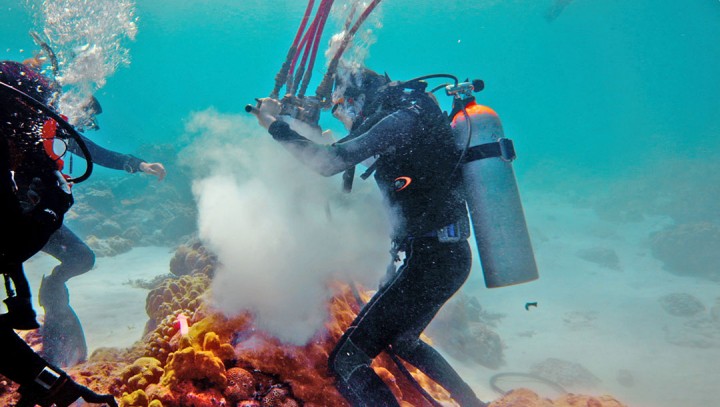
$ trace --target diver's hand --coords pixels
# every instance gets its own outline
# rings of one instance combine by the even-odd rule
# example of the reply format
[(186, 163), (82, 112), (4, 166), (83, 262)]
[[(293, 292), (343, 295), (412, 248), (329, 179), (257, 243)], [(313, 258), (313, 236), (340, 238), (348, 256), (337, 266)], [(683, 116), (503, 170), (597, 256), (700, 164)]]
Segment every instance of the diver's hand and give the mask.
[(162, 181), (165, 177), (167, 173), (163, 164), (159, 163), (149, 163), (143, 162), (139, 165), (139, 169), (143, 172), (157, 177), (158, 181)]
[(281, 109), (281, 104), (278, 100), (271, 98), (258, 99), (258, 103), (256, 107), (252, 109), (251, 113), (255, 115), (260, 125), (266, 129), (268, 129), (272, 123), (276, 121)]

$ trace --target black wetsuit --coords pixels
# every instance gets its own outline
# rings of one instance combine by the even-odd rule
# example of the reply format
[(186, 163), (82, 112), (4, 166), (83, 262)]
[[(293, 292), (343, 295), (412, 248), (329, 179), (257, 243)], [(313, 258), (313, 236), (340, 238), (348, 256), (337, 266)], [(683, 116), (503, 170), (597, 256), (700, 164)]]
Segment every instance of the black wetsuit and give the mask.
[[(43, 247), (42, 251), (53, 256), (61, 262), (55, 267), (52, 274), (64, 281), (72, 277), (85, 273), (93, 267), (95, 260), (95, 256), (92, 250), (70, 229), (64, 224), (59, 230), (52, 235), (48, 243)], [(146, 161), (131, 155), (114, 152), (101, 147), (84, 136), (81, 136), (89, 151), (94, 164), (111, 169), (122, 170), (132, 173), (140, 172), (140, 164)], [(70, 140), (68, 144), (68, 151), (82, 157), (83, 153), (74, 141)]]
[[(48, 205), (38, 205), (29, 211), (22, 195), (18, 192), (17, 161), (35, 156), (31, 160), (38, 164), (42, 151), (33, 152), (23, 148), (23, 139), (40, 138), (33, 134), (37, 129), (34, 124), (41, 123), (43, 118), (35, 115), (33, 110), (26, 107), (12, 93), (2, 92), (0, 96), (0, 176), (0, 216), (2, 223), (0, 238), (0, 271), (7, 274), (10, 268), (22, 267), (22, 263), (42, 248), (50, 236), (62, 224), (64, 210), (54, 209), (56, 216), (51, 216), (45, 211)], [(48, 364), (27, 345), (14, 331), (11, 327), (0, 323), (0, 348), (5, 351), (0, 360), (0, 374), (17, 383), (31, 383), (42, 369)], [(40, 101), (47, 101), (53, 88), (45, 78), (19, 63), (3, 60), (0, 64), (0, 81), (22, 91)], [(41, 175), (49, 170), (39, 166), (29, 176)], [(46, 168), (53, 169), (52, 164), (48, 164)], [(21, 288), (16, 286), (19, 296)], [(52, 204), (48, 200), (44, 204)]]
[(377, 156), (374, 177), (389, 207), (394, 224), (392, 234), (394, 252), (400, 250), (406, 253), (404, 263), (397, 271), (393, 269), (368, 304), (363, 308), (330, 355), (329, 368), (336, 375), (338, 389), (353, 406), (399, 406), (389, 389), (369, 365), (380, 352), (389, 348), (396, 354), (423, 371), (444, 387), (464, 406), (482, 406), (471, 390), (442, 356), (418, 337), (441, 307), (461, 286), (469, 275), (471, 264), (471, 254), (467, 240), (469, 229), (459, 170), (456, 166), (460, 155), (455, 146), (448, 121), (437, 106), (425, 94), (415, 93), (392, 102), (392, 106), (378, 106), (370, 109), (372, 113), (355, 125), (350, 137), (345, 141), (326, 146), (311, 142), (290, 129), (287, 124), (279, 120), (269, 126), (269, 132), (300, 160), (324, 176), (336, 174), (372, 157)]

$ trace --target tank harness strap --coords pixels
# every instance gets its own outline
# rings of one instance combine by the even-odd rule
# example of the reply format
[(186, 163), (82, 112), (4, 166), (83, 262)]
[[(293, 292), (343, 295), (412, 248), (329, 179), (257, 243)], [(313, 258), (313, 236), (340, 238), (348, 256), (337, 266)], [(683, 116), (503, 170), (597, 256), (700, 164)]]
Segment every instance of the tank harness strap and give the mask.
[(493, 142), (470, 147), (467, 151), (464, 162), (467, 163), (474, 161), (488, 158), (499, 157), (506, 161), (512, 161), (516, 158), (516, 154), (512, 140), (505, 138), (500, 138), (497, 142)]

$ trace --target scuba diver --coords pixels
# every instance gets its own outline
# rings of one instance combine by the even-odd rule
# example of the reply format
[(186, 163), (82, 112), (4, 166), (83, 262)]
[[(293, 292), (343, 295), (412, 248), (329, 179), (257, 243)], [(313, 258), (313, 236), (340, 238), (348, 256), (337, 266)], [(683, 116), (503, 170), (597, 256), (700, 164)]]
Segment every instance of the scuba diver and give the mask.
[[(388, 206), (392, 221), (392, 263), (377, 292), (363, 308), (339, 341), (329, 357), (329, 369), (335, 375), (337, 389), (354, 406), (400, 406), (390, 389), (372, 369), (371, 362), (383, 351), (388, 350), (421, 370), (450, 393), (452, 398), (463, 407), (487, 406), (476, 397), (471, 388), (436, 350), (420, 339), (420, 335), (443, 305), (455, 294), (467, 279), (471, 268), (471, 252), (467, 239), (471, 235), (459, 164), (462, 152), (455, 145), (449, 120), (423, 88), (407, 91), (401, 86), (394, 86), (388, 78), (363, 67), (345, 75), (336, 75), (332, 113), (350, 132), (348, 136), (330, 145), (318, 144), (292, 130), (280, 117), (282, 104), (274, 98), (259, 99), (258, 106), (250, 109), (263, 127), (295, 157), (321, 175), (331, 176), (344, 171), (350, 175), (356, 164), (375, 158), (374, 162), (362, 177), (367, 178), (372, 172)], [(404, 261), (399, 268), (393, 267), (401, 252), (405, 253)]]
[[(0, 345), (4, 353), (0, 361), (0, 374), (19, 384), (20, 401), (15, 406), (26, 407), (38, 405), (67, 407), (80, 398), (93, 403), (103, 403), (118, 407), (112, 395), (100, 395), (74, 381), (64, 372), (38, 355), (13, 329), (26, 330), (39, 328), (32, 307), (30, 289), (23, 271), (23, 262), (40, 250), (50, 237), (62, 224), (64, 215), (74, 202), (68, 183), (59, 171), (58, 157), (53, 149), (53, 138), (45, 137), (46, 124), (64, 120), (46, 106), (58, 89), (45, 77), (17, 62), (1, 61), (0, 66), (0, 148), (0, 206), (3, 227), (0, 242), (0, 271), (4, 274), (8, 298), (4, 301), (9, 312), (0, 315)], [(82, 178), (89, 176), (89, 170)], [(13, 283), (16, 291), (11, 289)]]
[[(70, 278), (86, 273), (93, 268), (95, 261), (95, 255), (91, 248), (66, 225), (62, 225), (50, 238), (41, 250), (60, 261), (51, 274), (43, 277), (40, 287), (38, 299), (45, 312), (45, 319), (41, 330), (43, 341), (43, 356), (53, 363), (64, 367), (83, 362), (87, 356), (87, 348), (84, 333), (79, 319), (69, 303), (69, 294), (66, 283)], [(166, 171), (162, 163), (150, 163), (134, 156), (105, 149), (81, 134), (82, 139), (96, 165), (117, 170), (124, 170), (129, 173), (136, 173), (140, 172), (152, 175), (163, 181)], [(79, 123), (75, 124), (75, 128), (80, 131), (99, 129), (97, 115), (102, 113), (102, 108), (96, 97), (92, 96), (83, 107), (84, 112)], [(38, 75), (43, 63), (39, 56), (22, 61), (24, 65)], [(67, 141), (67, 151), (84, 158), (84, 154), (75, 141), (71, 139)], [(56, 83), (45, 76), (46, 81), (54, 84), (55, 100), (61, 89)]]

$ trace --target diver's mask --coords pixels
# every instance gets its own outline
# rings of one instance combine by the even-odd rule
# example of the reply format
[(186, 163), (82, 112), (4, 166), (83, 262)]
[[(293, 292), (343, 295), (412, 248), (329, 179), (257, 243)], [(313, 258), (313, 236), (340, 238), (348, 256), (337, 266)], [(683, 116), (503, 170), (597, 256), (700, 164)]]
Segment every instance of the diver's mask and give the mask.
[(97, 115), (103, 112), (102, 108), (98, 100), (92, 95), (82, 108), (82, 112), (81, 117), (78, 118), (78, 122), (74, 124), (75, 128), (79, 131), (83, 132), (89, 130), (99, 130), (100, 128), (97, 118)]
[(341, 121), (347, 129), (351, 128), (354, 122), (360, 114), (364, 105), (365, 96), (361, 94), (356, 97), (350, 97), (346, 98), (342, 97), (336, 100), (331, 111), (334, 117)]

